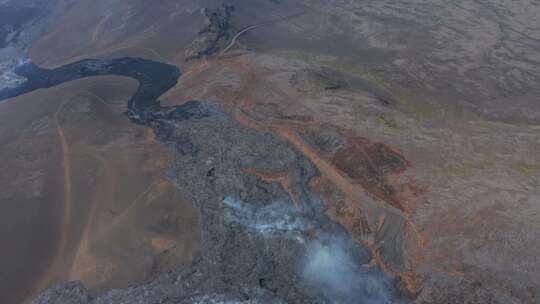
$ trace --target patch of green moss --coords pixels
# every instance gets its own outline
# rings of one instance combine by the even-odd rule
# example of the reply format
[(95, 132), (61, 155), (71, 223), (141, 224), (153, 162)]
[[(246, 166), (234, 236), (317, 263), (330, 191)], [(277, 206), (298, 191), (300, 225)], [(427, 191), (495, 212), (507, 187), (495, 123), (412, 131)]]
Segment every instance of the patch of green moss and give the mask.
[(295, 51), (286, 51), (282, 53), (286, 56), (286, 57), (303, 61), (310, 63), (325, 62), (336, 61), (338, 57), (328, 55), (311, 53), (307, 52)]
[(490, 160), (482, 160), (476, 164), (476, 168), (479, 169), (483, 170), (491, 168), (495, 166), (495, 162)]
[(534, 304), (538, 303), (538, 300), (540, 300), (540, 288), (531, 286), (527, 288), (527, 291), (529, 298), (527, 303)]
[(482, 118), (475, 113), (457, 105), (455, 101), (446, 98), (442, 96), (434, 96), (426, 90), (416, 87), (406, 87), (391, 82), (381, 73), (373, 71), (358, 65), (347, 62), (340, 61), (337, 57), (328, 55), (297, 51), (288, 51), (283, 53), (288, 58), (304, 61), (309, 64), (316, 65), (346, 73), (369, 82), (373, 85), (388, 92), (397, 102), (399, 107), (421, 119), (435, 119), (448, 118), (468, 120), (479, 120)]
[(468, 168), (460, 167), (446, 167), (438, 170), (439, 175), (442, 175), (452, 177), (462, 177), (466, 176), (470, 174), (470, 170)]
[(484, 160), (476, 162), (467, 162), (457, 165), (447, 166), (440, 168), (436, 169), (436, 174), (440, 176), (457, 177), (462, 177), (470, 175), (476, 170), (486, 170), (494, 166), (496, 164), (489, 160)]
[(540, 171), (540, 165), (536, 164), (518, 163), (512, 165), (512, 169), (517, 172), (524, 176), (530, 176)]
[(360, 66), (340, 61), (337, 57), (328, 55), (296, 51), (288, 51), (284, 52), (285, 56), (289, 58), (303, 61), (307, 63), (339, 71), (344, 72), (357, 77), (377, 83), (381, 85), (384, 84), (389, 85), (383, 78)]
[(336, 83), (326, 78), (322, 77), (318, 77), (315, 81), (315, 85), (318, 86), (316, 87), (322, 90), (335, 90), (339, 88), (339, 84)]
[(377, 118), (377, 122), (380, 124), (393, 129), (397, 129), (398, 127), (398, 126), (395, 120), (391, 119), (388, 118), (383, 115), (379, 115)]

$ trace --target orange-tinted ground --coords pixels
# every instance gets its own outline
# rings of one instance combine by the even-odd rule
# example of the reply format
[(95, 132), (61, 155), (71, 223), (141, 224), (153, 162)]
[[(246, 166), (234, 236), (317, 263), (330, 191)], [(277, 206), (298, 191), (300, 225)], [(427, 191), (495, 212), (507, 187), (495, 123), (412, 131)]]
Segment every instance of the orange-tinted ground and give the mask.
[[(52, 67), (86, 57), (131, 55), (169, 62), (181, 66), (183, 75), (178, 85), (161, 98), (165, 105), (180, 104), (190, 99), (220, 101), (240, 121), (248, 126), (277, 134), (293, 144), (317, 165), (322, 175), (313, 185), (323, 196), (333, 219), (346, 227), (357, 240), (371, 247), (375, 257), (373, 263), (403, 279), (405, 289), (414, 294), (421, 290), (417, 302), (442, 303), (451, 286), (461, 284), (471, 292), (484, 289), (498, 296), (507, 296), (510, 291), (525, 303), (535, 303), (540, 293), (540, 270), (537, 261), (540, 239), (538, 220), (540, 165), (538, 153), (540, 140), (538, 126), (506, 124), (487, 120), (463, 109), (457, 117), (452, 112), (462, 101), (444, 95), (444, 89), (433, 95), (424, 95), (418, 86), (410, 85), (412, 92), (398, 88), (391, 92), (398, 100), (401, 109), (385, 106), (362, 86), (354, 86), (354, 78), (365, 78), (391, 90), (392, 71), (380, 75), (367, 70), (364, 59), (340, 61), (339, 54), (324, 48), (307, 50), (295, 45), (293, 52), (279, 51), (293, 46), (286, 45), (264, 53), (232, 50), (219, 58), (190, 62), (184, 61), (184, 48), (196, 35), (196, 27), (181, 27), (183, 23), (199, 24), (196, 6), (188, 1), (175, 9), (169, 1), (149, 7), (142, 1), (134, 1), (130, 4), (109, 4), (110, 16), (99, 15), (92, 5), (107, 6), (106, 1), (82, 2), (69, 10), (31, 50), (32, 59), (40, 65)], [(325, 10), (317, 10), (316, 1), (308, 1), (316, 26), (311, 28), (309, 22), (292, 21), (250, 39), (268, 46), (287, 29), (289, 33), (304, 32), (311, 38), (332, 28), (334, 21), (348, 18), (323, 18)], [(405, 54), (395, 62), (399, 65), (418, 60), (416, 51), (407, 45), (424, 41), (416, 36), (400, 45), (402, 33), (390, 27), (388, 33), (374, 25), (375, 33), (368, 41), (380, 49), (395, 47), (395, 51)], [(335, 154), (327, 154), (304, 140), (307, 133), (328, 127), (336, 130), (346, 141)], [(294, 78), (314, 70), (319, 71), (324, 68), (337, 71), (353, 84), (336, 90), (328, 90), (317, 81)], [(474, 71), (476, 64), (468, 53), (481, 48), (455, 47), (439, 54), (455, 51), (460, 54), (458, 67)], [(281, 183), (287, 189), (287, 172), (250, 172)], [(422, 82), (432, 80), (421, 64), (411, 66), (411, 73)], [(386, 257), (378, 246), (385, 236), (398, 237), (389, 243), (397, 244)], [(475, 43), (489, 43), (492, 31), (474, 31), (471, 36)], [(351, 2), (343, 6), (344, 16), (358, 18)], [(346, 42), (323, 34), (325, 45), (339, 45)], [(58, 145), (48, 156), (60, 159), (62, 145)], [(152, 240), (155, 247), (168, 248), (168, 240)], [(463, 39), (449, 39), (460, 45), (475, 45)], [(137, 13), (149, 10), (149, 18), (136, 18)], [(443, 78), (440, 84), (446, 87), (453, 81)], [(61, 198), (64, 194), (61, 189), (51, 194)], [(440, 18), (445, 22), (458, 20)], [(56, 188), (63, 182), (57, 179)], [(74, 34), (65, 38), (72, 29)], [(107, 27), (118, 30), (105, 31)]]
[[(2, 240), (6, 247), (15, 249), (19, 254), (5, 254), (6, 268), (16, 267), (18, 273), (13, 280), (19, 289), (0, 292), (9, 297), (1, 300), (15, 303), (34, 292), (55, 282), (70, 280), (80, 280), (96, 289), (127, 286), (144, 280), (161, 271), (190, 261), (198, 251), (199, 243), (198, 215), (187, 197), (183, 196), (164, 175), (169, 161), (169, 154), (153, 137), (151, 130), (132, 124), (123, 113), (127, 99), (134, 93), (137, 83), (129, 79), (117, 77), (97, 77), (73, 82), (50, 89), (37, 91), (5, 102), (0, 105), (2, 120), (7, 126), (1, 136), (7, 148), (2, 150), (2, 158), (11, 161), (3, 163), (0, 182), (10, 191), (3, 193), (3, 206), (23, 207), (20, 212), (8, 211), (1, 213), (11, 219), (1, 219), (13, 222), (11, 228), (2, 230)], [(22, 252), (31, 255), (22, 261), (19, 255)], [(26, 219), (29, 215), (33, 217), (29, 223)], [(8, 288), (10, 284), (2, 284), (2, 288)]]
[[(437, 139), (424, 138), (421, 132), (429, 135), (428, 127), (422, 122), (415, 126), (405, 115), (390, 113), (406, 126), (404, 131), (380, 118), (390, 114), (380, 109), (373, 97), (345, 89), (332, 92), (317, 89), (317, 84), (311, 84), (307, 91), (293, 87), (287, 79), (303, 65), (281, 69), (283, 59), (247, 54), (204, 61), (187, 70), (178, 86), (163, 97), (165, 105), (192, 99), (213, 100), (224, 103), (238, 120), (248, 126), (266, 132), (272, 132), (288, 140), (314, 162), (323, 176), (313, 185), (325, 198), (330, 216), (349, 230), (358, 241), (371, 248), (374, 255), (373, 264), (401, 278), (403, 291), (412, 295), (418, 295), (433, 272), (450, 280), (467, 277), (466, 282), (481, 280), (476, 271), (463, 273), (464, 259), (455, 257), (462, 250), (441, 245), (441, 241), (454, 236), (443, 227), (454, 227), (458, 230), (463, 229), (458, 218), (443, 220), (452, 214), (437, 213), (433, 201), (443, 207), (444, 203), (439, 191), (449, 186), (441, 178), (454, 180), (469, 176), (468, 168), (446, 169), (444, 163), (455, 157), (448, 154), (448, 160), (433, 158), (444, 145), (447, 127), (456, 130), (465, 139), (471, 129), (480, 137), (481, 131), (473, 121), (466, 132), (443, 120), (436, 128)], [(344, 139), (344, 144), (332, 155), (307, 143), (302, 137), (307, 133), (316, 133), (329, 128), (337, 131)], [(280, 182), (287, 190), (287, 173), (250, 172)], [(484, 225), (495, 227), (499, 225), (495, 219), (483, 216)], [(478, 170), (490, 170), (489, 165), (479, 160)], [(460, 139), (454, 137), (457, 141), (451, 144), (453, 151), (458, 151)], [(510, 165), (505, 172), (512, 175), (511, 160), (503, 160)], [(394, 248), (380, 248), (383, 240)], [(427, 140), (436, 140), (435, 145), (426, 145)], [(481, 157), (477, 151), (470, 156)], [(362, 123), (357, 118), (366, 115)], [(389, 146), (387, 142), (395, 142), (396, 146)], [(433, 177), (442, 183), (433, 183)], [(461, 184), (464, 192), (468, 185)], [(431, 211), (439, 214), (427, 216)], [(411, 138), (418, 146), (411, 145)], [(430, 292), (442, 292), (431, 288)], [(365, 105), (357, 106), (362, 100)], [(441, 260), (446, 266), (441, 268)], [(529, 131), (528, 136), (535, 136)]]

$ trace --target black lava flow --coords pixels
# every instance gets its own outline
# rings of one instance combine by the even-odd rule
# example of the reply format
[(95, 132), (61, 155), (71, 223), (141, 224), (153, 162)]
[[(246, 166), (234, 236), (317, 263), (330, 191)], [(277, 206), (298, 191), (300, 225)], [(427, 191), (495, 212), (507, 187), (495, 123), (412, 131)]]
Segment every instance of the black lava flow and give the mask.
[(15, 73), (28, 79), (17, 87), (0, 90), (0, 101), (11, 98), (39, 89), (53, 87), (70, 81), (93, 76), (113, 75), (129, 77), (135, 79), (140, 83), (136, 92), (128, 102), (128, 109), (126, 113), (133, 122), (151, 127), (155, 130), (159, 139), (167, 142), (174, 128), (165, 121), (170, 120), (182, 120), (206, 115), (200, 112), (197, 101), (190, 101), (181, 106), (162, 107), (158, 100), (161, 95), (176, 85), (181, 73), (176, 66), (140, 58), (122, 58), (106, 60), (94, 59), (87, 59), (72, 63), (53, 69), (43, 69), (32, 63), (26, 64), (16, 69)]

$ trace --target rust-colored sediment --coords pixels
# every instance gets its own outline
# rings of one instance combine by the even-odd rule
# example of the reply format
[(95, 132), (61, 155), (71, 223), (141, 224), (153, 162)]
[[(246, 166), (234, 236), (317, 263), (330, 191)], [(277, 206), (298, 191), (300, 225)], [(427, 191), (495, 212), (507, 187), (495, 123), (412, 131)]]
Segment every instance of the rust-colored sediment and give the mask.
[[(323, 127), (309, 117), (286, 116), (279, 111), (266, 111), (268, 104), (263, 100), (258, 100), (257, 89), (264, 80), (260, 71), (251, 67), (240, 58), (227, 59), (223, 58), (204, 62), (191, 67), (184, 75), (182, 81), (200, 76), (204, 72), (216, 65), (223, 65), (241, 75), (239, 86), (213, 92), (223, 103), (224, 107), (241, 123), (250, 128), (266, 133), (273, 133), (288, 141), (313, 162), (319, 171), (321, 176), (312, 181), (312, 187), (321, 194), (332, 220), (344, 226), (356, 240), (371, 249), (374, 258), (372, 264), (401, 279), (401, 288), (411, 294), (417, 294), (418, 288), (414, 271), (421, 262), (423, 249), (427, 241), (408, 218), (423, 200), (425, 190), (409, 181), (403, 181), (402, 175), (412, 164), (397, 150), (385, 144), (373, 142), (368, 139), (355, 135), (352, 131), (334, 128), (345, 140), (343, 146), (330, 155), (322, 153), (318, 148), (305, 141), (303, 137), (305, 132), (316, 131)], [(395, 271), (379, 252), (374, 236), (386, 220), (382, 213), (403, 219), (406, 244), (403, 254), (406, 260), (407, 271)], [(298, 201), (291, 186), (294, 181), (288, 172), (267, 172), (248, 167), (245, 172), (255, 175), (269, 182), (279, 182), (290, 195), (297, 207), (301, 208), (302, 204)], [(265, 83), (265, 87), (272, 84)]]
[(419, 187), (409, 182), (405, 183), (401, 183), (401, 176), (410, 165), (409, 161), (398, 151), (382, 143), (372, 142), (366, 138), (353, 135), (351, 131), (345, 130), (338, 130), (344, 135), (346, 142), (343, 146), (339, 148), (335, 154), (329, 156), (332, 164), (339, 170), (348, 176), (353, 182), (358, 184), (370, 194), (392, 206), (404, 212), (409, 213), (413, 212), (418, 200), (423, 194), (424, 191)]
[(253, 168), (244, 169), (244, 172), (257, 176), (263, 180), (267, 182), (278, 182), (282, 187), (291, 197), (294, 203), (296, 208), (300, 210), (302, 207), (301, 203), (298, 199), (296, 195), (293, 190), (293, 180), (290, 172), (275, 172), (264, 170), (260, 170)]
[[(418, 187), (411, 184), (399, 185), (399, 176), (411, 164), (400, 154), (384, 144), (373, 144), (365, 139), (356, 137), (348, 138), (347, 143), (354, 142), (331, 160), (326, 160), (312, 147), (305, 142), (298, 133), (291, 129), (285, 124), (276, 125), (251, 118), (245, 111), (235, 108), (232, 112), (236, 119), (245, 125), (263, 132), (271, 132), (277, 134), (292, 144), (313, 162), (322, 175), (311, 183), (314, 189), (320, 193), (328, 208), (328, 214), (335, 221), (343, 225), (356, 240), (371, 250), (373, 256), (372, 265), (380, 267), (384, 271), (400, 278), (405, 292), (414, 295), (419, 291), (414, 270), (422, 260), (421, 253), (426, 241), (408, 218), (414, 204), (407, 201), (417, 202), (423, 193)], [(406, 224), (405, 229), (406, 238), (412, 243), (407, 247), (414, 247), (407, 259), (410, 266), (409, 271), (394, 271), (382, 257), (371, 235), (386, 221), (384, 217), (375, 218), (381, 209), (388, 213), (404, 218)], [(285, 175), (256, 172), (258, 176), (263, 177), (270, 181), (282, 181)], [(371, 200), (365, 200), (366, 192), (379, 199)], [(393, 187), (390, 193), (383, 191), (384, 187)], [(336, 199), (336, 193), (340, 193), (341, 197)]]

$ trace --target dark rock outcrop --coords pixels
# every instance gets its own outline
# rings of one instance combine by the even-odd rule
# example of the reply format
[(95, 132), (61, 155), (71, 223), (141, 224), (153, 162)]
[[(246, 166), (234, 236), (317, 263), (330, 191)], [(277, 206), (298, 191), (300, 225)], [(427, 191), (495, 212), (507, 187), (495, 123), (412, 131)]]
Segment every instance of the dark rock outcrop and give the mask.
[(188, 60), (195, 59), (199, 59), (213, 55), (222, 47), (223, 47), (230, 38), (232, 34), (231, 18), (234, 11), (234, 6), (229, 4), (223, 4), (220, 8), (214, 9), (205, 8), (202, 12), (205, 20), (205, 25), (203, 29), (199, 31), (199, 35), (186, 50), (186, 57)]

